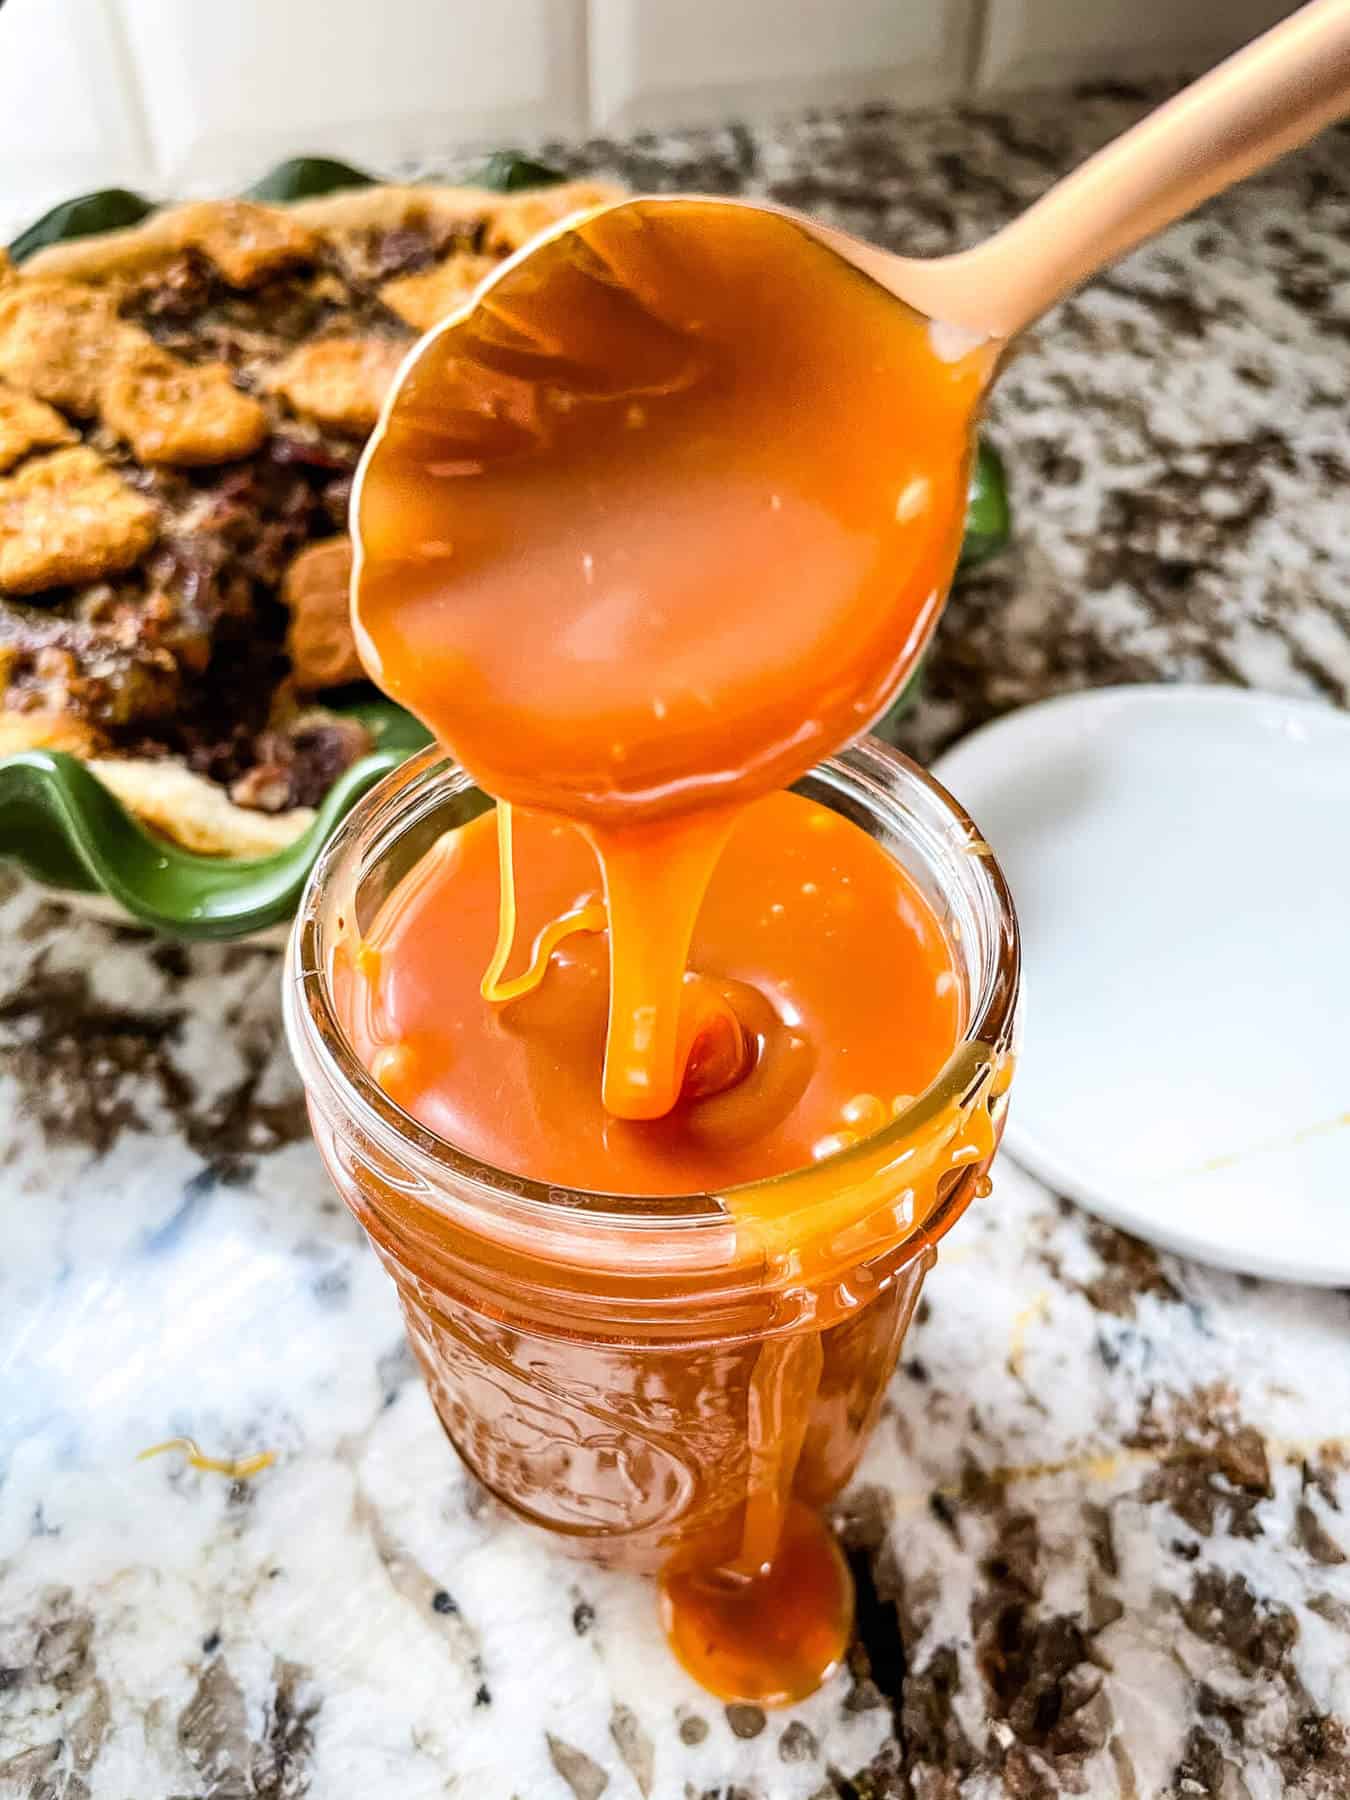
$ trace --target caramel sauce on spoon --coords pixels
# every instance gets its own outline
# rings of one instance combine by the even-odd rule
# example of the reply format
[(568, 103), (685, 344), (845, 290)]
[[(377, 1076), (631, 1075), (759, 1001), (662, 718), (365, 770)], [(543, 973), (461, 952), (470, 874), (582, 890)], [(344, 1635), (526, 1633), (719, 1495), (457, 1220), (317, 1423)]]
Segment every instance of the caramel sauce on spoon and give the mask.
[(670, 1110), (682, 1086), (682, 982), (699, 902), (741, 806), (796, 777), (868, 726), (914, 668), (940, 611), (960, 547), (973, 421), (986, 368), (976, 353), (949, 363), (934, 350), (928, 323), (785, 217), (715, 201), (650, 199), (617, 204), (561, 231), (505, 266), (470, 309), (423, 340), (404, 373), (366, 458), (353, 510), (359, 552), (354, 589), (358, 644), (375, 680), (426, 723), (490, 794), (576, 822), (600, 856), (610, 931), (611, 998), (603, 1101), (616, 1118), (658, 1118)]

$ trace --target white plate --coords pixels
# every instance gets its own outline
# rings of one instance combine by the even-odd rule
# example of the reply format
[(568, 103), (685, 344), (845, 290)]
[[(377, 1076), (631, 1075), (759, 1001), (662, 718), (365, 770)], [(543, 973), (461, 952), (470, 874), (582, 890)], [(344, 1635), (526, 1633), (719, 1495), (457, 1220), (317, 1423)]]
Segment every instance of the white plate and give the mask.
[(1041, 1179), (1118, 1225), (1186, 1254), (1256, 1275), (1350, 1286), (1350, 716), (1316, 703), (1229, 689), (1146, 686), (1093, 691), (1036, 705), (978, 731), (943, 757), (934, 772), (968, 808), (1000, 860), (1016, 898), (1024, 942), (1025, 1044), (1013, 1088), (1006, 1143), (1013, 1156)]

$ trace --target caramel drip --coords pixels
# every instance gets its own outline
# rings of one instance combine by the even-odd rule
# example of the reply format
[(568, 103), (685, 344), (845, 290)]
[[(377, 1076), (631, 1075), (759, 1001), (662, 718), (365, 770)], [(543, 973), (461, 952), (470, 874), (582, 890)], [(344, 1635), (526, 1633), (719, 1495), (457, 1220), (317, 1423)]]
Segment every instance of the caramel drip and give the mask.
[[(646, 1122), (668, 1115), (683, 1091), (690, 995), (682, 980), (703, 894), (738, 812), (848, 741), (885, 708), (924, 649), (959, 551), (973, 418), (985, 377), (977, 356), (949, 362), (935, 352), (926, 322), (785, 218), (709, 201), (647, 199), (604, 211), (546, 240), (419, 346), (366, 456), (355, 499), (354, 627), (363, 658), (384, 689), (419, 715), (492, 796), (583, 827), (602, 864), (610, 934), (610, 1013), (602, 1092), (611, 1119)], [(502, 927), (484, 993), (500, 1001), (512, 933), (504, 878)], [(513, 995), (539, 983), (533, 963)]]
[(503, 1004), (533, 991), (544, 980), (553, 951), (568, 937), (578, 932), (600, 932), (607, 928), (606, 908), (598, 902), (586, 902), (549, 922), (537, 934), (532, 945), (530, 962), (523, 974), (505, 981), (501, 979), (514, 945), (517, 923), (513, 844), (512, 807), (501, 801), (496, 808), (500, 887), (498, 935), (493, 955), (480, 985), (483, 998), (492, 1004)]
[(731, 1572), (754, 1578), (768, 1568), (777, 1554), (788, 1504), (824, 1362), (820, 1335), (807, 1331), (765, 1341), (758, 1354), (747, 1394), (748, 1467), (745, 1512), (740, 1552)]
[[(691, 919), (682, 957), (664, 957), (626, 982), (619, 1015), (629, 1023), (623, 1041), (643, 1064), (654, 1053), (673, 1088), (668, 1100), (663, 1089), (659, 1113), (666, 1113), (682, 1093), (697, 1098), (714, 1095), (741, 1079), (753, 1062), (747, 1031), (733, 1004), (727, 984), (716, 984), (683, 968), (693, 927)], [(527, 969), (515, 978), (502, 979), (514, 946), (518, 923), (512, 806), (501, 801), (496, 808), (499, 890), (497, 939), (479, 991), (490, 1004), (505, 1004), (534, 991), (545, 978), (553, 954), (568, 937), (579, 932), (598, 933), (610, 928), (609, 909), (600, 902), (586, 901), (547, 922), (535, 936)], [(695, 915), (718, 855), (735, 820), (734, 814), (689, 845), (688, 871), (696, 892), (686, 895)], [(635, 908), (650, 904), (644, 870), (625, 869), (626, 892)], [(674, 1023), (669, 1039), (650, 1037), (645, 1024), (651, 1016)], [(662, 986), (662, 1000), (647, 1002), (641, 999), (643, 977)], [(757, 1017), (757, 1044), (764, 1044), (766, 1029), (755, 1008), (753, 990), (744, 989), (749, 1011)], [(663, 992), (673, 975), (676, 985), (672, 1004)], [(607, 888), (613, 887), (608, 866), (602, 861)], [(617, 1116), (648, 1116), (641, 1112), (622, 1113), (610, 1106)], [(635, 1080), (630, 1067), (628, 1085)]]
[(828, 1158), (812, 1172), (800, 1171), (791, 1184), (792, 1211), (775, 1211), (771, 1186), (758, 1191), (753, 1209), (737, 1209), (734, 1192), (727, 1200), (747, 1248), (764, 1257), (768, 1267), (789, 1266), (804, 1286), (828, 1282), (833, 1271), (851, 1267), (922, 1230), (941, 1203), (946, 1184), (965, 1170), (986, 1165), (997, 1146), (1000, 1099), (1012, 1079), (1012, 1055), (1005, 1048), (975, 1043), (960, 1048), (935, 1086), (948, 1088), (949, 1097), (931, 1111), (921, 1105), (842, 1155)]
[(683, 1086), (684, 1068), (680, 1055), (690, 1042), (688, 1006), (697, 1002), (684, 980), (697, 915), (718, 860), (736, 822), (739, 809), (722, 808), (652, 825), (615, 829), (592, 826), (586, 832), (602, 864), (610, 928), (610, 1007), (602, 1092), (605, 1108), (613, 1117), (634, 1120), (661, 1118), (673, 1108)]

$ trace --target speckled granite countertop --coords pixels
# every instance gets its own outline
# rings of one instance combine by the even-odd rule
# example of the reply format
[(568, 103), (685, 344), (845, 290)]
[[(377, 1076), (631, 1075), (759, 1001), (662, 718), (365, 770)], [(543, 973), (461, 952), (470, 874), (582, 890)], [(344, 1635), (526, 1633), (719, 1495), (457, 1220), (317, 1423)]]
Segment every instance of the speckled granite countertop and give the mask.
[[(809, 1704), (781, 1716), (712, 1704), (669, 1664), (644, 1585), (563, 1562), (474, 1488), (448, 1453), (403, 1345), (393, 1293), (321, 1174), (280, 1035), (275, 957), (248, 948), (184, 950), (69, 916), (31, 887), (9, 884), (0, 917), (0, 1032), (5, 1076), (0, 1171), (0, 1797), (30, 1800), (472, 1796), (472, 1800), (733, 1800), (1192, 1795), (1229, 1800), (1350, 1795), (1350, 1300), (1219, 1276), (1163, 1257), (1086, 1218), (1010, 1165), (948, 1242), (866, 1463), (839, 1514), (861, 1588), (860, 1628), (848, 1668)], [(1160, 677), (1245, 681), (1345, 702), (1350, 694), (1350, 516), (1345, 491), (1350, 350), (1350, 139), (1340, 133), (1186, 225), (1060, 310), (1007, 374), (992, 421), (1013, 470), (1021, 546), (953, 599), (908, 746), (926, 754), (992, 712), (1077, 685)], [(886, 113), (584, 149), (573, 159), (651, 186), (763, 189), (898, 246), (933, 252), (984, 233), (1136, 113), (1139, 95), (1101, 93), (903, 120)], [(138, 1449), (180, 1431), (220, 1455), (274, 1449), (276, 1463), (247, 1483), (134, 1457)]]

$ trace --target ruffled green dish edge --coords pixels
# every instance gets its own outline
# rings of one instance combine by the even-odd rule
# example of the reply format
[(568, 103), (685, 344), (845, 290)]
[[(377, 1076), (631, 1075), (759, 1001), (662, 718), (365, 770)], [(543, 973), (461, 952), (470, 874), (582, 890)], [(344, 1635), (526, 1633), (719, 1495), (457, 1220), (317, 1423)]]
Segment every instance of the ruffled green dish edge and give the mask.
[[(335, 710), (361, 720), (372, 733), (376, 747), (343, 774), (330, 790), (304, 834), (286, 849), (258, 860), (209, 857), (185, 851), (144, 829), (78, 758), (61, 752), (24, 751), (0, 760), (0, 857), (14, 861), (42, 884), (70, 892), (105, 894), (136, 921), (165, 934), (194, 939), (232, 939), (253, 935), (290, 917), (321, 845), (349, 809), (374, 785), (429, 740), (418, 721), (371, 690), (371, 698)], [(16, 265), (46, 245), (137, 224), (155, 209), (153, 202), (119, 187), (79, 197), (52, 209), (11, 243), (8, 250)], [(994, 446), (982, 440), (974, 463), (958, 576), (986, 562), (1005, 546), (1011, 530), (1003, 464)], [(376, 178), (332, 158), (298, 157), (278, 166), (247, 191), (247, 197), (278, 204), (374, 183)], [(513, 152), (499, 152), (470, 181), (495, 191), (510, 192), (564, 180), (561, 172)], [(910, 682), (887, 718), (893, 719), (915, 701), (923, 671)]]

